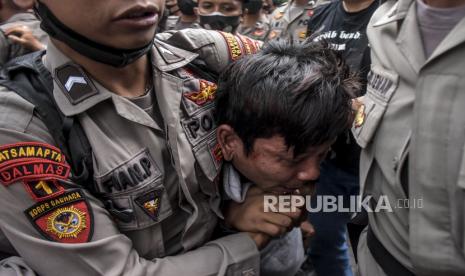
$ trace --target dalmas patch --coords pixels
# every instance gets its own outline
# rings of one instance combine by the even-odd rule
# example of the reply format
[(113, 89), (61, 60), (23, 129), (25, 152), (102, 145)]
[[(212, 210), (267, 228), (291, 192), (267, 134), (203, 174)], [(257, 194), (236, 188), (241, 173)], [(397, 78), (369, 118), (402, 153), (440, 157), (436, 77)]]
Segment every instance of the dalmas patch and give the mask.
[(49, 240), (64, 243), (84, 243), (91, 240), (93, 232), (93, 216), (89, 205), (81, 190), (71, 190), (61, 195), (36, 204), (24, 211), (25, 214), (34, 226), (43, 236)]
[(10, 165), (0, 167), (0, 181), (5, 185), (9, 185), (16, 182), (20, 180), (33, 180), (50, 179), (48, 178), (57, 179), (61, 179), (65, 180), (68, 179), (70, 172), (70, 167), (65, 163), (60, 163), (47, 160), (43, 159), (28, 159), (30, 160), (19, 162), (15, 162)]

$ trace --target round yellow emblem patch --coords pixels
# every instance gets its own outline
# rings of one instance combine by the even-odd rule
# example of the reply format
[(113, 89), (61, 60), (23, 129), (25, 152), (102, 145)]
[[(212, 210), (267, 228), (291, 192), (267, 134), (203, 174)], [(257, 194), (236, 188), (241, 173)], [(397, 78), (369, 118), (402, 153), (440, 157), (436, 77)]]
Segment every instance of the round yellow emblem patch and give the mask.
[(365, 106), (363, 103), (357, 110), (357, 112), (355, 116), (354, 123), (356, 128), (358, 128), (362, 126), (364, 124), (366, 115), (365, 112)]
[(68, 207), (60, 208), (51, 214), (47, 219), (47, 226), (46, 231), (51, 232), (56, 235), (59, 239), (66, 238), (76, 238), (86, 227), (86, 214), (82, 211), (78, 209), (73, 206)]

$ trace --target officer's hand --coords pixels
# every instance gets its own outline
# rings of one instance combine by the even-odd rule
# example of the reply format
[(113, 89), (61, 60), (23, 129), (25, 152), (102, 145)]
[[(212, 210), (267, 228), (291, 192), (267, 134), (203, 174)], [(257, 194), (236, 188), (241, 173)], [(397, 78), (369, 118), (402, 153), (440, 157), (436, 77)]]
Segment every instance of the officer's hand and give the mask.
[(295, 226), (300, 224), (302, 212), (301, 209), (297, 209), (293, 212), (285, 212), (279, 213), (269, 212), (265, 212), (264, 205), (264, 194), (258, 189), (252, 186), (248, 192), (245, 201), (242, 203), (230, 202), (226, 209), (225, 216), (225, 221), (227, 225), (243, 232), (263, 233), (273, 237), (279, 236), (289, 231)]
[(271, 237), (270, 236), (263, 233), (257, 233), (247, 232), (247, 233), (252, 239), (255, 243), (258, 249), (260, 250), (264, 248), (269, 242), (271, 239)]
[(14, 43), (18, 44), (27, 49), (31, 51), (37, 51), (45, 49), (45, 47), (32, 33), (31, 29), (26, 26), (17, 26), (10, 28), (5, 31), (5, 35)]
[(311, 239), (314, 235), (315, 234), (315, 230), (313, 226), (310, 222), (306, 221), (305, 221), (301, 223), (300, 227), (302, 234), (304, 246), (304, 248), (308, 248)]

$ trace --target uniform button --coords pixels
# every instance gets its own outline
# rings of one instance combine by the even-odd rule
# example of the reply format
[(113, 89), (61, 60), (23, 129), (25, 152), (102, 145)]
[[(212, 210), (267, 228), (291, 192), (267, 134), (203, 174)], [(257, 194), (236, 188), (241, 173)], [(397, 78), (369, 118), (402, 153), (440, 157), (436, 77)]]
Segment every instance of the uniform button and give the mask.
[(393, 161), (393, 170), (396, 171), (397, 171), (399, 163), (399, 161), (397, 157), (394, 157), (392, 163)]

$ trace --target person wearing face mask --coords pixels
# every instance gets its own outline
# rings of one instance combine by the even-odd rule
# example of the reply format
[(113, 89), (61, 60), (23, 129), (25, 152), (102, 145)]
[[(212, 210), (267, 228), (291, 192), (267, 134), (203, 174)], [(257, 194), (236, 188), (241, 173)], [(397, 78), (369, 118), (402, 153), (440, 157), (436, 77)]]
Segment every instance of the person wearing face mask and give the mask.
[(174, 15), (175, 17), (173, 18), (178, 18), (181, 14), (179, 6), (178, 8), (178, 3), (177, 0), (169, 0), (165, 2), (165, 8), (162, 15), (159, 23), (157, 26), (157, 32), (162, 32), (166, 31), (176, 23), (176, 21), (172, 19)]
[(180, 30), (188, 28), (199, 28), (200, 26), (198, 23), (198, 18), (193, 9), (198, 5), (195, 1), (191, 0), (177, 0), (177, 7), (178, 5), (180, 15), (172, 15), (168, 16), (165, 26), (165, 31), (174, 30)]
[(199, 16), (200, 27), (211, 30), (216, 30), (235, 34), (240, 24), (243, 7), (243, 1), (239, 0), (198, 0), (198, 7), (194, 8), (195, 13)]
[(254, 39), (264, 41), (268, 33), (270, 28), (269, 24), (269, 20), (266, 15), (266, 10), (270, 9), (268, 4), (261, 0), (251, 0), (243, 5), (244, 9), (243, 17), (242, 18), (242, 22), (239, 26), (237, 32), (243, 35), (245, 35)]

